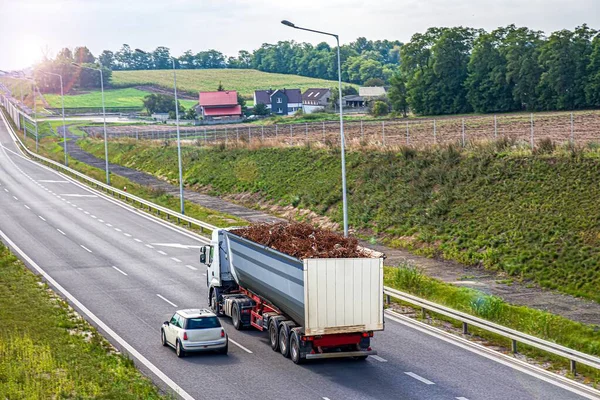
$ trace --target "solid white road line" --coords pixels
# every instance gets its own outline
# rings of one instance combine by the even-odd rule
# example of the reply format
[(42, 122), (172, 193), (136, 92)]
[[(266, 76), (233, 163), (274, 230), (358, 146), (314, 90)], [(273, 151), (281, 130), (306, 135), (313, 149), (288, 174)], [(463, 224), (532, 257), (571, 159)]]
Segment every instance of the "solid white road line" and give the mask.
[(67, 236), (66, 235), (62, 230), (61, 230), (57, 228), (57, 231), (63, 235)]
[(90, 253), (92, 253), (92, 251), (86, 247), (82, 245), (80, 245), (82, 248)]
[(186, 267), (192, 270), (197, 270), (197, 268), (191, 265), (186, 265)]
[(30, 207), (28, 205), (24, 205), (24, 207), (29, 210), (30, 210)]
[(326, 397), (322, 397), (322, 400), (330, 400), (330, 399)]
[(115, 266), (112, 266), (112, 268), (113, 268), (117, 271), (126, 276), (129, 275)]
[(243, 350), (250, 354), (253, 354), (253, 352), (248, 349), (235, 341), (233, 339), (229, 338), (229, 341)]
[(178, 307), (178, 306), (161, 295), (159, 294), (157, 294), (157, 296), (174, 307)]
[(180, 259), (174, 257), (170, 258), (174, 261), (179, 263), (182, 262)]
[(380, 362), (387, 362), (387, 360), (377, 355), (371, 355), (370, 358), (374, 359)]
[(160, 250), (156, 252), (160, 253), (158, 254), (165, 255), (166, 257), (167, 253), (165, 252)]
[(41, 220), (46, 221), (46, 219), (44, 217), (40, 216), (38, 216)]
[(0, 235), (12, 249), (20, 255), (24, 261), (34, 268), (41, 275), (55, 288), (60, 292), (77, 308), (97, 325), (102, 330), (119, 344), (130, 354), (138, 360), (160, 379), (164, 382), (180, 396), (185, 400), (194, 400), (194, 398), (185, 391), (157, 367), (153, 364), (121, 337), (80, 302), (49, 275), (30, 258), (13, 242), (0, 229)]
[(97, 197), (96, 195), (78, 194), (61, 194), (62, 196), (71, 197)]
[(468, 398), (462, 397), (456, 397), (456, 400), (470, 400)]
[(428, 385), (434, 385), (435, 383), (428, 380), (412, 372), (405, 372), (405, 374)]
[(38, 180), (38, 182), (51, 183), (70, 183), (69, 181), (61, 180), (63, 181), (53, 180)]

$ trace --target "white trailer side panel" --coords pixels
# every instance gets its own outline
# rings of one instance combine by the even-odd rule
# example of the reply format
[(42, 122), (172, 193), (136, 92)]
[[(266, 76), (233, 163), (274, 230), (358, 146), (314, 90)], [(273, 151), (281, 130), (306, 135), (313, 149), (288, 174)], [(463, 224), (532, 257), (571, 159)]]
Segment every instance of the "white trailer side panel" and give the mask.
[(315, 335), (383, 330), (383, 258), (354, 258), (352, 259), (308, 259), (304, 260), (305, 330), (305, 335)]

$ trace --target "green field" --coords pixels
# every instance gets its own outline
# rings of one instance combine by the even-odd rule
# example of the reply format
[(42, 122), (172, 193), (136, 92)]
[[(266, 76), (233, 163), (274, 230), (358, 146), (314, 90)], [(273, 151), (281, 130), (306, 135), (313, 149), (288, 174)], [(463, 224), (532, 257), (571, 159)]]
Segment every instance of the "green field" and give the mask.
[[(143, 98), (150, 93), (133, 88), (124, 88), (124, 89), (105, 90), (105, 107), (143, 107)], [(65, 96), (65, 108), (88, 108), (101, 107), (101, 91), (91, 91), (87, 93)], [(44, 95), (51, 108), (61, 108), (61, 96), (56, 94), (46, 94)], [(180, 102), (186, 109), (196, 104), (198, 101), (190, 100), (180, 100)]]
[[(329, 88), (337, 86), (337, 81), (331, 81), (294, 75), (261, 72), (256, 70), (240, 69), (206, 69), (202, 70), (177, 70), (177, 76), (178, 88), (191, 94), (195, 94), (199, 91), (216, 91), (220, 81), (227, 90), (236, 90), (247, 99), (253, 98), (254, 90), (274, 88), (298, 88), (303, 91), (309, 88), (320, 87)], [(113, 71), (111, 83), (115, 86), (122, 87), (144, 85), (153, 85), (171, 89), (173, 84), (173, 75), (171, 70), (140, 70), (138, 71)]]
[(133, 362), (125, 356), (116, 353), (105, 339), (91, 326), (71, 310), (66, 302), (50, 292), (45, 284), (10, 253), (6, 247), (0, 243), (0, 391), (3, 399), (154, 399), (163, 398), (153, 384), (137, 370)]

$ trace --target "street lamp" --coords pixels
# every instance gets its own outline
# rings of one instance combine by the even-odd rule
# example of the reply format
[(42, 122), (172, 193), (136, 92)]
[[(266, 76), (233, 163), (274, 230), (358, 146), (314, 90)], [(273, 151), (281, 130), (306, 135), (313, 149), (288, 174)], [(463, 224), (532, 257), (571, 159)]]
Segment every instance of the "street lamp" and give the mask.
[(105, 160), (106, 182), (110, 186), (109, 162), (108, 157), (108, 149), (107, 138), (106, 123), (105, 104), (103, 82), (103, 73), (102, 68), (95, 68), (78, 64), (76, 62), (71, 64), (79, 68), (97, 71), (100, 71), (101, 91), (102, 104), (103, 118), (104, 136), (105, 154)]
[(341, 64), (340, 47), (339, 36), (336, 34), (305, 28), (296, 26), (294, 23), (286, 20), (282, 20), (281, 23), (286, 26), (296, 29), (332, 36), (336, 39), (337, 43), (338, 74), (339, 95), (340, 123), (341, 151), (342, 186), (343, 196), (343, 214), (344, 236), (348, 237), (348, 220), (347, 197), (346, 175), (345, 160), (345, 141), (342, 106), (342, 92), (341, 69)]
[[(181, 214), (185, 214), (183, 185), (182, 168), (181, 144), (180, 137), (179, 117), (178, 104), (176, 72), (175, 58), (170, 57), (172, 64), (174, 83), (175, 108), (176, 118), (177, 145), (178, 151), (178, 157), (179, 179), (180, 203), (180, 210)], [(142, 54), (148, 54), (148, 53), (140, 49), (135, 48), (135, 51)]]
[(64, 103), (64, 91), (62, 75), (50, 72), (46, 72), (42, 71), (43, 75), (44, 74), (55, 76), (58, 76), (60, 80), (61, 90), (62, 113), (63, 125), (63, 134), (64, 148), (65, 166), (68, 166), (68, 157), (67, 148), (66, 129), (65, 114)]
[[(36, 147), (36, 151), (37, 153), (39, 149), (38, 132), (37, 108), (36, 100), (35, 91), (36, 84), (34, 79), (27, 78), (21, 77), (12, 77), (15, 79), (20, 80), (24, 80), (32, 83), (32, 87), (34, 108), (35, 130)], [(27, 129), (24, 123), (24, 137), (26, 137)]]

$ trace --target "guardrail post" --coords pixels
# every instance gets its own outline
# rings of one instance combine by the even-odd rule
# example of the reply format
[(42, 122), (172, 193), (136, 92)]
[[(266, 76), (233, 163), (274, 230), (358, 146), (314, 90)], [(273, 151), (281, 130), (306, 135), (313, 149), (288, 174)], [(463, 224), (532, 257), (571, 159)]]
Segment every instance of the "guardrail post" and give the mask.
[(469, 334), (468, 327), (468, 323), (464, 322), (462, 324), (462, 330), (464, 335), (468, 335)]
[(390, 295), (386, 295), (385, 303), (389, 305), (391, 303), (391, 299)]
[(512, 340), (512, 349), (511, 349), (513, 354), (517, 354), (518, 352), (518, 347), (517, 349), (518, 344), (517, 340), (513, 339)]
[(426, 310), (425, 308), (421, 308), (421, 311), (422, 319), (426, 319), (427, 317)]
[(576, 361), (572, 360), (570, 360), (570, 369), (571, 373), (575, 376), (577, 375), (576, 366)]

